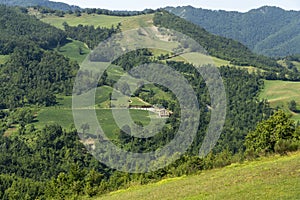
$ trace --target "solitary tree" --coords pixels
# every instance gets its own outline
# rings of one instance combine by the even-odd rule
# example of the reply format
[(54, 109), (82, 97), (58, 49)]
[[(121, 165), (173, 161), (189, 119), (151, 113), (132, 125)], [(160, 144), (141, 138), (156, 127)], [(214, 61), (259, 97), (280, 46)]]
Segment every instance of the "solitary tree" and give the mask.
[(296, 100), (293, 100), (289, 102), (288, 106), (291, 111), (296, 112), (297, 110), (297, 105), (295, 101)]

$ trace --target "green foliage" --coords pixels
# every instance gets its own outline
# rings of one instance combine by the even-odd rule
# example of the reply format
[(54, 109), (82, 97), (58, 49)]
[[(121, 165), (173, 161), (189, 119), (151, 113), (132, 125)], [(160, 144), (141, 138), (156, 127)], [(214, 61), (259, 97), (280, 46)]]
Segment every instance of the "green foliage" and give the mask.
[(209, 31), (209, 32), (239, 41), (244, 44), (257, 53), (266, 55), (267, 56), (285, 56), (295, 54), (299, 54), (300, 50), (299, 46), (300, 42), (299, 31), (299, 22), (300, 12), (296, 11), (286, 11), (280, 8), (266, 6), (256, 9), (251, 10), (245, 13), (222, 11), (215, 11), (198, 8), (194, 8), (189, 6), (175, 8), (169, 7), (165, 9), (187, 20), (199, 25)]
[(289, 140), (284, 139), (280, 139), (275, 145), (274, 149), (275, 151), (275, 153), (280, 153), (278, 154), (283, 155), (287, 154), (287, 152), (298, 151), (296, 150), (300, 149), (300, 141), (295, 139), (287, 139)]
[(154, 55), (147, 49), (140, 49), (136, 51), (132, 51), (120, 57), (112, 63), (114, 64), (122, 67), (124, 71), (129, 71), (136, 66), (138, 66), (142, 64), (148, 63), (151, 61), (150, 56)]
[[(257, 100), (257, 96), (263, 84), (259, 76), (235, 68), (221, 67), (220, 72), (224, 80), (228, 101), (226, 123), (221, 137), (213, 153), (202, 159), (192, 156), (197, 155), (210, 119), (210, 98), (204, 80), (191, 64), (176, 62), (166, 62), (185, 77), (195, 92), (199, 100), (201, 111), (201, 122), (195, 140), (188, 152), (174, 163), (156, 172), (151, 172), (144, 174), (132, 174), (119, 172), (109, 169), (97, 161), (88, 153), (79, 139), (78, 135), (89, 132), (90, 126), (85, 123), (78, 132), (72, 125), (71, 98), (63, 96), (71, 93), (73, 79), (78, 69), (78, 65), (58, 53), (64, 46), (65, 33), (54, 28), (49, 30), (53, 30), (56, 34), (63, 33), (63, 40), (59, 40), (55, 37), (45, 42), (43, 37), (37, 34), (36, 45), (31, 43), (29, 31), (36, 31), (30, 28), (24, 30), (25, 36), (12, 32), (19, 37), (21, 45), (12, 46), (9, 58), (0, 68), (0, 93), (2, 97), (0, 102), (2, 108), (11, 108), (11, 110), (0, 110), (0, 174), (6, 174), (0, 176), (0, 199), (76, 199), (83, 195), (93, 196), (121, 188), (125, 188), (132, 184), (143, 184), (156, 181), (166, 177), (178, 176), (196, 173), (200, 170), (226, 166), (236, 160), (242, 160), (243, 154), (241, 150), (246, 134), (254, 128), (255, 124), (269, 116), (271, 111), (267, 102)], [(105, 73), (98, 84), (99, 90), (95, 97), (97, 106), (96, 112), (103, 129), (116, 145), (133, 152), (146, 152), (158, 149), (173, 139), (179, 124), (180, 108), (174, 94), (165, 87), (153, 84), (142, 87), (135, 93), (136, 97), (148, 101), (152, 104), (158, 104), (174, 112), (166, 121), (166, 125), (156, 136), (149, 138), (136, 138), (129, 136), (115, 124), (108, 102), (111, 97), (111, 86), (127, 72), (135, 66), (150, 62), (158, 62), (166, 56), (155, 57), (148, 49), (142, 49), (123, 56), (113, 63), (122, 67), (112, 67)], [(196, 28), (188, 34), (197, 38), (200, 43), (202, 36), (209, 41), (217, 41), (210, 46), (206, 46), (213, 54), (233, 59), (230, 61), (244, 63), (245, 57), (240, 58), (241, 54), (250, 55), (248, 49), (234, 41), (216, 37), (195, 26), (166, 13), (164, 17), (157, 14), (155, 23), (163, 23), (182, 30)], [(98, 43), (120, 29), (96, 28), (92, 26), (82, 26), (72, 27), (65, 24), (68, 36), (85, 42), (92, 48)], [(272, 150), (280, 153), (294, 149), (298, 142), (300, 130), (293, 131), (293, 137), (284, 134), (290, 129), (285, 128), (283, 132), (276, 128), (274, 139), (284, 135), (283, 140), (275, 143)], [(145, 111), (130, 110), (134, 122), (142, 126), (149, 124), (149, 114)], [(86, 71), (81, 71), (82, 83), (88, 83), (100, 74), (93, 74)], [(27, 108), (28, 104), (34, 104), (52, 107), (42, 108), (36, 119), (33, 117), (36, 110)], [(18, 131), (9, 137), (2, 137), (3, 133), (13, 126), (18, 127)], [(118, 89), (124, 93), (129, 94), (131, 82)], [(23, 17), (36, 24), (37, 29), (50, 26), (34, 22), (35, 18)], [(83, 53), (81, 43), (77, 47), (77, 54)], [(39, 47), (47, 49), (54, 45), (57, 52), (50, 50), (43, 50)], [(68, 131), (64, 130), (61, 126), (51, 122), (59, 121)], [(32, 123), (36, 121), (40, 124), (37, 130)], [(21, 25), (13, 26), (12, 30), (26, 25)], [(8, 38), (4, 31), (11, 29), (4, 29), (3, 39)], [(55, 99), (58, 94), (66, 99)], [(77, 11), (74, 15), (81, 15), (81, 11)], [(93, 10), (85, 10), (90, 13), (97, 12)], [(111, 52), (106, 52), (108, 60)], [(197, 36), (197, 31), (203, 34)], [(57, 100), (61, 100), (53, 107)], [(240, 156), (234, 158), (235, 153)], [(12, 13), (20, 11), (11, 10)], [(9, 46), (10, 42), (4, 41)], [(93, 38), (99, 34), (99, 38)]]
[[(282, 147), (287, 145), (283, 140), (291, 140), (296, 139), (295, 124), (294, 120), (290, 120), (290, 116), (289, 116), (282, 111), (278, 111), (273, 114), (270, 118), (259, 123), (254, 131), (250, 132), (247, 136), (245, 142), (246, 149), (249, 151), (255, 151), (255, 153), (270, 153), (275, 152), (275, 147), (277, 144), (276, 151), (282, 151), (287, 147)], [(278, 149), (281, 148), (281, 150)]]
[(25, 124), (23, 125), (33, 122), (34, 117), (34, 113), (32, 109), (25, 107), (23, 108), (17, 109), (16, 111), (11, 113), (10, 116), (11, 120), (12, 118), (11, 123)]
[[(221, 136), (215, 149), (218, 153), (228, 146), (230, 151), (235, 153), (243, 146), (243, 142), (245, 137), (249, 131), (254, 129), (256, 123), (266, 118), (271, 114), (271, 110), (269, 107), (268, 102), (264, 101), (258, 101), (256, 96), (260, 93), (260, 88), (263, 87), (263, 82), (254, 74), (250, 74), (246, 71), (239, 69), (228, 67), (221, 67), (220, 71), (226, 91), (227, 105), (227, 112), (225, 124)], [(200, 107), (205, 108), (210, 104), (210, 98), (204, 81), (200, 76), (194, 74), (199, 74), (193, 66), (181, 63), (169, 62), (168, 64), (177, 70), (183, 73), (186, 79), (189, 80), (195, 91), (197, 91)], [(201, 142), (206, 130), (206, 125), (209, 121), (209, 114), (207, 110), (203, 109), (201, 115), (201, 124), (204, 124), (199, 129), (197, 137), (194, 142), (192, 152), (196, 153), (199, 146), (203, 142)]]

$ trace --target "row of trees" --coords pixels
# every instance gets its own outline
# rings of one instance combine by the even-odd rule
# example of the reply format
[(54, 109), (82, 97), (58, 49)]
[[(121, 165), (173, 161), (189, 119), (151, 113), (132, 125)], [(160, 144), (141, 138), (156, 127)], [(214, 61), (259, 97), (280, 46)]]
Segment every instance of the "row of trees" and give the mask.
[(121, 25), (119, 23), (116, 29), (113, 25), (111, 28), (99, 27), (95, 28), (94, 26), (90, 26), (86, 25), (87, 26), (79, 25), (75, 27), (71, 26), (69, 26), (65, 21), (63, 24), (67, 36), (73, 39), (81, 41), (87, 44), (90, 49), (94, 49), (100, 42), (108, 38), (113, 34), (117, 33), (121, 31), (120, 28)]
[(70, 15), (74, 14), (76, 16), (82, 16), (80, 15), (84, 13), (89, 14), (105, 15), (116, 16), (132, 16), (141, 15), (150, 14), (155, 12), (155, 10), (150, 9), (146, 9), (142, 11), (114, 11), (105, 9), (97, 8), (89, 8), (81, 9), (77, 8), (66, 10), (59, 9), (55, 9), (48, 7), (42, 6), (44, 7), (39, 6), (35, 6), (32, 8), (34, 8), (43, 14), (54, 14), (58, 16), (62, 17), (66, 14), (70, 14)]

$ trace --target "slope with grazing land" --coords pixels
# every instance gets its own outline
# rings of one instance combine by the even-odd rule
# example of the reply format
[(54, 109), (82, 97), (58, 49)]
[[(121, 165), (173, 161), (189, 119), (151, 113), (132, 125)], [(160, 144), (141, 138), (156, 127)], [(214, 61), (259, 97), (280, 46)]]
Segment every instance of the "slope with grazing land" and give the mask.
[[(241, 44), (229, 39), (214, 36), (197, 26), (193, 26), (183, 20), (179, 20), (173, 15), (164, 14), (164, 18), (168, 18), (167, 21), (174, 20), (168, 24), (155, 23), (156, 26), (167, 26), (165, 27), (174, 26), (171, 28), (182, 32), (197, 40), (210, 54), (215, 64), (218, 66), (226, 65), (231, 66), (236, 66), (247, 69), (251, 72), (257, 71), (256, 67), (261, 69), (262, 72), (265, 69), (279, 71), (284, 69), (274, 60), (253, 54), (251, 51)], [(65, 22), (70, 26), (76, 26), (79, 24), (86, 26), (103, 27), (110, 28), (113, 24), (116, 28), (117, 24), (121, 24), (120, 30), (124, 31), (134, 29), (141, 27), (146, 27), (153, 26), (153, 20), (160, 20), (158, 14), (148, 14), (133, 16), (116, 16), (81, 13), (80, 17), (73, 14), (66, 14), (62, 17), (59, 17), (52, 14), (43, 15), (41, 20), (63, 30), (63, 23)], [(204, 55), (192, 55), (188, 55), (191, 61), (195, 61), (194, 64), (203, 64), (203, 60), (205, 61)], [(187, 26), (185, 30), (177, 29), (175, 23), (177, 19), (176, 23), (180, 23), (185, 26)], [(195, 29), (195, 28), (200, 30), (195, 34), (186, 32), (186, 29)], [(172, 57), (171, 60), (182, 61), (181, 55), (177, 57)], [(78, 48), (76, 47), (71, 51), (78, 52)], [(238, 52), (234, 51), (239, 48)], [(201, 59), (197, 58), (200, 56)]]
[(53, 15), (46, 15), (41, 18), (42, 21), (50, 24), (58, 28), (63, 29), (63, 23), (66, 22), (71, 26), (76, 26), (80, 24), (98, 27), (97, 26), (110, 28), (112, 25), (116, 27), (120, 22), (122, 25), (122, 30), (124, 31), (133, 29), (138, 28), (142, 26), (150, 26), (152, 23), (153, 14), (140, 15), (136, 16), (127, 16), (123, 17), (119, 16), (101, 15), (95, 14), (88, 14), (84, 13), (80, 16), (77, 16), (73, 14), (67, 14), (63, 16), (65, 17), (60, 17)]
[(224, 168), (211, 170), (207, 171), (203, 171), (198, 175), (183, 177), (166, 179), (156, 183), (143, 186), (133, 186), (125, 190), (121, 190), (93, 199), (98, 200), (116, 200), (139, 199), (143, 200), (162, 199), (172, 199), (176, 200), (183, 199), (189, 200), (210, 199), (267, 199), (271, 200), (280, 199), (296, 199), (300, 198), (300, 152), (296, 152), (283, 157), (275, 156), (261, 159), (257, 161), (246, 162), (241, 164), (237, 163)]
[(261, 99), (267, 99), (270, 103), (270, 105), (274, 108), (279, 108), (291, 113), (293, 115), (293, 119), (299, 121), (300, 121), (300, 113), (296, 113), (291, 111), (288, 107), (289, 102), (293, 100), (295, 100), (298, 105), (300, 105), (300, 82), (277, 81), (276, 81), (265, 81), (265, 85), (264, 88), (261, 93), (260, 96)]
[(75, 40), (71, 40), (71, 42), (67, 43), (68, 44), (61, 46), (63, 47), (56, 48), (57, 52), (62, 54), (66, 57), (70, 58), (71, 60), (75, 61), (79, 64), (81, 64), (91, 51), (87, 46), (86, 44), (80, 41)]

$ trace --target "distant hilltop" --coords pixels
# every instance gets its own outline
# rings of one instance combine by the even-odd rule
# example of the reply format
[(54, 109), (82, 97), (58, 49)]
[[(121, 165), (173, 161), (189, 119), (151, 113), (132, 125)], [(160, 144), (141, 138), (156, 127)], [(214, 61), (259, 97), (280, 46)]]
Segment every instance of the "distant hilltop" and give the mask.
[(73, 11), (77, 9), (81, 9), (80, 7), (66, 4), (67, 3), (55, 2), (47, 0), (0, 0), (0, 4), (2, 4), (10, 6), (19, 6), (23, 7), (36, 6), (46, 7), (55, 10), (68, 11), (72, 10)]
[(248, 47), (256, 53), (274, 57), (282, 57), (300, 53), (300, 11), (287, 11), (278, 7), (264, 6), (260, 8), (251, 10), (245, 13), (237, 12), (236, 11), (212, 10), (197, 8), (190, 6), (184, 6), (182, 7), (166, 7), (165, 9), (170, 12), (187, 20), (199, 25), (212, 33), (239, 41)]

